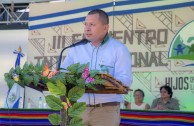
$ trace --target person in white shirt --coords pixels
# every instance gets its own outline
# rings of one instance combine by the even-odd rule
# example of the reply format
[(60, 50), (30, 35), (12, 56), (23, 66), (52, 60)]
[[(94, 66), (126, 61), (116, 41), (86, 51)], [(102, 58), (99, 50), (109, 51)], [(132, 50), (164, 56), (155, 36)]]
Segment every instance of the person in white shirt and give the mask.
[[(88, 40), (88, 44), (80, 45), (74, 47), (69, 50), (67, 55), (61, 67), (62, 68), (66, 68), (71, 65), (77, 63), (84, 64), (89, 63), (89, 70), (102, 70), (102, 66), (106, 67), (108, 74), (112, 75), (115, 78), (119, 80), (126, 86), (130, 87), (132, 83), (131, 55), (128, 49), (124, 44), (108, 35), (109, 23), (109, 19), (107, 13), (100, 9), (96, 9), (89, 12), (85, 19), (84, 34), (85, 38)], [(90, 126), (119, 126), (120, 122), (120, 102), (123, 102), (123, 98), (121, 94), (103, 94), (85, 93), (77, 102), (86, 102), (87, 106), (86, 110), (83, 114), (82, 118), (85, 125)]]
[(142, 110), (146, 110), (150, 109), (150, 105), (143, 102), (144, 96), (144, 92), (140, 89), (136, 89), (134, 92), (134, 99), (135, 101), (131, 103), (126, 101), (125, 102), (126, 109), (131, 109)]

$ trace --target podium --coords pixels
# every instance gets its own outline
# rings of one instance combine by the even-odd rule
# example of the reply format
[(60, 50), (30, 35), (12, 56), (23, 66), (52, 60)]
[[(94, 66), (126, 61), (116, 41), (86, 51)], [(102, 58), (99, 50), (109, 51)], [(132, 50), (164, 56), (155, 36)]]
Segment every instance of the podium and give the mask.
[[(105, 81), (103, 84), (96, 85), (96, 90), (91, 89), (87, 88), (86, 87), (85, 93), (89, 93), (102, 94), (128, 94), (129, 91), (132, 91), (132, 89), (130, 89), (126, 86), (120, 81), (116, 79), (110, 75), (109, 74), (105, 74), (99, 73), (101, 74), (98, 74), (101, 78), (102, 79)], [(48, 91), (48, 89), (45, 84), (43, 84), (39, 83), (36, 87), (32, 84), (28, 86), (30, 87), (37, 90), (42, 92), (43, 91)]]
[(86, 93), (90, 93), (103, 94), (127, 94), (129, 90), (130, 91), (133, 91), (126, 86), (120, 81), (111, 76), (112, 75), (106, 74), (99, 74), (99, 75), (105, 82), (101, 85), (97, 85), (96, 88), (98, 90), (86, 89)]
[[(93, 85), (91, 85), (95, 87), (89, 88), (87, 87), (89, 86), (85, 86), (86, 88), (82, 90), (82, 89), (84, 85), (81, 85), (81, 89), (77, 84), (74, 89), (74, 85), (71, 85), (78, 81), (68, 81), (65, 79), (65, 82), (69, 82), (69, 86), (68, 83), (63, 87), (61, 82), (54, 84), (49, 83), (47, 88), (45, 84), (39, 84), (35, 87), (34, 85), (30, 85), (30, 87), (40, 91), (52, 90), (53, 89), (56, 93), (58, 89), (60, 93), (61, 91), (60, 89), (66, 90), (63, 92), (68, 92), (68, 94), (65, 93), (65, 97), (64, 95), (60, 95), (60, 99), (54, 96), (53, 98), (50, 94), (48, 97), (45, 98), (50, 98), (48, 99), (53, 101), (54, 102), (50, 102), (51, 108), (52, 109), (51, 105), (56, 110), (59, 110), (60, 108), (60, 115), (58, 115), (56, 116), (60, 118), (57, 118), (49, 116), (53, 119), (50, 120), (52, 120), (56, 119), (58, 121), (55, 121), (53, 125), (58, 125), (59, 125), (58, 123), (55, 124), (55, 122), (61, 122), (60, 123), (60, 125), (60, 126), (68, 126), (65, 124), (69, 123), (70, 119), (72, 120), (76, 118), (76, 116), (72, 117), (69, 115), (67, 113), (80, 110), (81, 111), (77, 112), (79, 116), (82, 109), (86, 107), (86, 104), (82, 103), (83, 102), (77, 103), (76, 102), (81, 96), (79, 95), (85, 93), (104, 94), (127, 94), (129, 90), (130, 91), (131, 91), (128, 87), (124, 86), (124, 84), (120, 81), (111, 76), (112, 75), (99, 73), (95, 75), (99, 76), (95, 79), (104, 80), (102, 81), (98, 81)], [(72, 74), (69, 73), (66, 73), (65, 78), (72, 77), (73, 76), (67, 76)], [(56, 106), (53, 106), (52, 103), (55, 102), (56, 105), (57, 103), (59, 107), (56, 109)], [(81, 84), (84, 84), (85, 80), (84, 82), (83, 79)], [(70, 99), (68, 98), (67, 97), (70, 93)], [(71, 98), (75, 98), (73, 101)], [(75, 93), (79, 92), (78, 95)], [(81, 123), (81, 120), (78, 122)], [(81, 79), (83, 78), (81, 75)], [(59, 106), (63, 106), (62, 108)], [(97, 83), (99, 82), (100, 84)], [(69, 108), (69, 112), (68, 110)]]

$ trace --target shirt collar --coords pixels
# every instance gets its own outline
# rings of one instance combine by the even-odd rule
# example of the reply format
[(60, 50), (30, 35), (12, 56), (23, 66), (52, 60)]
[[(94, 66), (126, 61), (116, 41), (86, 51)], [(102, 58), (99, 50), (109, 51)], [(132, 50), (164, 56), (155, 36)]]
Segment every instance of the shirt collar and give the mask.
[(107, 33), (102, 41), (100, 45), (102, 45), (106, 43), (110, 37), (108, 33)]
[[(110, 37), (108, 33), (107, 33), (104, 38), (100, 43), (98, 46), (99, 47), (106, 43)], [(92, 41), (89, 41), (92, 46), (93, 46), (91, 42)]]

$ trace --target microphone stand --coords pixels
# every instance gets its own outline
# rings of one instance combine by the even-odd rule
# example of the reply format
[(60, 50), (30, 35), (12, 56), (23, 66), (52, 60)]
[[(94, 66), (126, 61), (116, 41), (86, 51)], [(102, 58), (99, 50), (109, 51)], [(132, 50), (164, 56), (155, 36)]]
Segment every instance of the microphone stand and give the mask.
[(65, 50), (69, 48), (74, 47), (80, 45), (87, 44), (88, 40), (86, 39), (82, 39), (81, 41), (73, 44), (62, 49), (62, 52), (61, 50), (60, 54), (57, 67), (57, 71), (61, 70), (60, 69), (62, 57), (62, 55), (64, 51)]
[(74, 44), (71, 45), (66, 47), (62, 49), (62, 51), (60, 53), (59, 59), (58, 60), (57, 71), (61, 70), (60, 69), (62, 57), (62, 55), (64, 51), (65, 50), (69, 48), (73, 47)]

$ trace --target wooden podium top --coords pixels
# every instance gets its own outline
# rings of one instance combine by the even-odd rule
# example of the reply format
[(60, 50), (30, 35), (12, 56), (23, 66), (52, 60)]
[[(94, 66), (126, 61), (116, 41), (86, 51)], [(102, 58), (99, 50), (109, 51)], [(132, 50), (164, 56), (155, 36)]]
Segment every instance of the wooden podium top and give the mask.
[[(103, 94), (128, 94), (129, 91), (133, 91), (126, 86), (124, 86), (122, 82), (118, 80), (115, 79), (115, 78), (108, 74), (99, 74), (99, 75), (105, 82), (102, 84), (100, 84), (96, 86), (96, 90), (90, 89), (88, 88), (87, 87), (85, 92), (88, 93)], [(40, 83), (36, 86), (35, 86), (32, 84), (28, 86), (30, 87), (37, 90), (42, 92), (43, 91), (48, 91), (48, 89), (46, 85), (47, 84), (42, 84)]]
[(129, 89), (125, 92), (122, 92), (116, 89), (107, 89), (95, 90), (97, 91), (90, 89), (86, 89), (86, 93), (90, 93), (101, 94), (128, 94), (128, 91), (132, 91), (133, 90)]
[(111, 76), (112, 75), (106, 74), (99, 74), (100, 77), (105, 81), (104, 84), (100, 85), (99, 84), (96, 88), (98, 89), (96, 90), (86, 89), (86, 93), (90, 93), (105, 94), (128, 94), (129, 91), (133, 91), (126, 86), (120, 81)]

